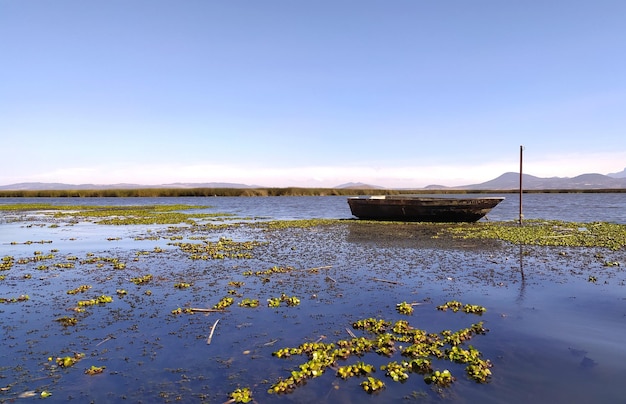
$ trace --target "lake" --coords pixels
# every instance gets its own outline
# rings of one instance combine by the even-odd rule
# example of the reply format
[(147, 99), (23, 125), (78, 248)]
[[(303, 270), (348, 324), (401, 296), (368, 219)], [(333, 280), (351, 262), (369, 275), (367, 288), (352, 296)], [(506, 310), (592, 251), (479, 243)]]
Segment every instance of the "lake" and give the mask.
[[(249, 388), (256, 402), (377, 402), (524, 403), (528, 402), (611, 403), (624, 401), (626, 310), (626, 254), (623, 248), (617, 251), (595, 248), (520, 246), (498, 241), (449, 240), (430, 237), (437, 228), (416, 224), (368, 225), (350, 219), (326, 226), (270, 228), (261, 225), (264, 221), (319, 218), (351, 219), (345, 197), (218, 197), (210, 198), (2, 198), (0, 204), (45, 203), (60, 205), (163, 205), (182, 204), (210, 206), (188, 212), (226, 213), (235, 215), (202, 219), (198, 225), (99, 225), (90, 220), (54, 216), (49, 212), (0, 212), (0, 256), (7, 267), (0, 271), (0, 299), (2, 354), (0, 358), (0, 402), (12, 402), (21, 396), (39, 400), (42, 392), (50, 393), (49, 402), (226, 402), (237, 388)], [(464, 330), (481, 322), (485, 330), (459, 346), (474, 346), (492, 365), (488, 383), (478, 383), (467, 376), (465, 365), (430, 354), (433, 370), (449, 370), (456, 379), (449, 387), (425, 383), (425, 374), (410, 373), (405, 382), (394, 382), (380, 366), (411, 359), (402, 353), (408, 343), (396, 341), (392, 351), (380, 355), (371, 351), (339, 360), (317, 377), (307, 379), (288, 394), (267, 394), (267, 390), (299, 369), (309, 359), (303, 353), (280, 359), (273, 352), (307, 343), (336, 344), (354, 337), (376, 337), (353, 324), (369, 317), (395, 324), (401, 320), (442, 339), (446, 331)], [(523, 201), (525, 219), (626, 223), (626, 194), (526, 194)], [(338, 368), (362, 362), (375, 367), (370, 375), (384, 382), (385, 388), (370, 395), (361, 388), (365, 375), (343, 379), (337, 376)], [(487, 216), (492, 221), (516, 221), (519, 211), (518, 196), (511, 194)], [(486, 308), (482, 315), (436, 309), (450, 300)], [(224, 311), (187, 313), (185, 309), (210, 309), (229, 296), (235, 302)], [(85, 355), (74, 366), (62, 367), (56, 361), (77, 354)], [(110, 295), (112, 301), (80, 306), (80, 302)], [(396, 306), (404, 301), (412, 305), (412, 314), (399, 313)], [(102, 371), (92, 376), (84, 372), (94, 366)], [(74, 324), (63, 324), (63, 317), (76, 319)], [(259, 307), (246, 307), (253, 300), (259, 301)], [(278, 307), (267, 307), (272, 298)]]
[[(125, 198), (0, 198), (0, 204), (25, 203), (47, 203), (65, 205), (83, 204), (88, 205), (176, 204), (210, 205), (221, 211), (226, 211), (240, 216), (265, 217), (278, 220), (289, 219), (324, 218), (352, 218), (345, 196), (298, 197), (233, 197)], [(626, 223), (626, 193), (550, 193), (540, 194), (532, 193), (523, 195), (522, 204), (524, 219), (549, 219), (578, 222), (604, 221), (618, 223)], [(519, 194), (468, 194), (458, 196), (499, 196), (507, 198), (489, 213), (488, 219), (499, 221), (519, 220)], [(455, 197), (455, 195), (425, 194), (419, 196), (448, 197)]]

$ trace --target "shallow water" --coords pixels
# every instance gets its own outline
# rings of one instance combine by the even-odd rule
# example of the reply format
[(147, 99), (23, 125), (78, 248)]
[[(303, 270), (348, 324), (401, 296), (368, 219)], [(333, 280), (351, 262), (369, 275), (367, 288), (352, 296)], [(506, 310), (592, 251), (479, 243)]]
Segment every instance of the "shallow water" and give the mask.
[[(11, 401), (25, 391), (51, 391), (48, 401), (143, 402), (225, 402), (236, 387), (250, 387), (257, 402), (381, 402), (400, 401), (472, 403), (477, 402), (619, 402), (623, 400), (626, 350), (622, 342), (626, 326), (626, 252), (578, 248), (518, 247), (495, 241), (435, 241), (412, 231), (418, 225), (371, 228), (352, 221), (328, 227), (268, 231), (252, 227), (221, 230), (180, 228), (176, 230), (163, 226), (105, 226), (88, 223), (51, 225), (49, 219), (22, 220), (0, 224), (0, 257), (31, 258), (38, 251), (45, 255), (57, 248), (52, 259), (13, 265), (0, 283), (0, 298), (29, 294), (29, 301), (0, 304), (2, 349), (0, 360), (0, 387), (10, 387), (0, 394), (0, 402)], [(370, 396), (360, 389), (361, 377), (343, 381), (331, 370), (286, 395), (267, 395), (266, 390), (281, 377), (286, 379), (305, 357), (273, 358), (274, 350), (324, 338), (325, 343), (347, 338), (352, 322), (367, 317), (409, 321), (414, 326), (435, 333), (448, 329), (457, 331), (481, 320), (490, 331), (469, 341), (493, 363), (493, 378), (485, 385), (468, 380), (461, 365), (442, 360), (434, 361), (434, 368), (449, 369), (458, 380), (449, 388), (438, 390), (428, 385), (415, 373), (403, 384), (392, 382), (379, 368), (374, 375), (386, 383), (386, 390)], [(262, 242), (248, 259), (195, 260), (172, 244), (171, 235), (196, 244), (228, 236), (236, 241), (256, 240)], [(248, 217), (294, 218), (304, 214), (300, 204), (288, 210), (274, 206), (281, 198), (201, 198), (217, 210)], [(254, 297), (262, 303), (258, 308), (231, 307), (224, 313), (171, 315), (177, 307), (210, 308), (231, 290), (236, 290), (235, 302)], [(487, 307), (483, 316), (439, 311), (435, 307), (451, 299)], [(87, 308), (84, 314), (69, 311), (79, 301), (104, 294), (113, 296), (113, 303)], [(301, 298), (298, 307), (268, 308), (265, 301), (282, 293)], [(60, 369), (47, 359), (82, 352), (87, 356), (71, 368)], [(245, 276), (244, 271), (262, 271), (276, 265), (294, 267), (292, 272), (267, 276)], [(324, 205), (331, 212), (339, 212), (338, 198), (307, 198), (307, 207)], [(380, 367), (391, 359), (371, 353), (338, 365), (362, 360)], [(114, 270), (109, 262), (88, 263), (89, 256), (119, 258), (127, 267)], [(410, 317), (397, 313), (394, 307), (402, 301), (419, 303)], [(78, 318), (78, 325), (66, 328), (53, 320), (66, 315)], [(115, 203), (136, 204), (138, 199), (123, 200), (85, 200), (102, 206)], [(107, 367), (102, 375), (87, 376), (82, 372), (92, 365)], [(134, 285), (129, 279), (151, 273), (154, 279), (144, 285)], [(84, 294), (69, 295), (65, 292), (84, 283), (93, 287)], [(210, 345), (205, 342), (216, 319), (220, 320)], [(255, 199), (268, 202), (254, 211), (249, 204)], [(316, 215), (309, 211), (309, 217), (345, 217), (335, 213)], [(177, 282), (193, 283), (189, 289), (175, 289)], [(74, 268), (55, 268), (54, 263), (74, 263)], [(205, 204), (197, 198), (173, 203)], [(620, 267), (604, 267), (606, 261), (622, 263)], [(232, 280), (246, 283), (241, 288), (228, 285)], [(129, 294), (118, 297), (117, 289), (125, 289)], [(37, 269), (43, 262), (49, 269)]]
[[(0, 204), (27, 203), (46, 203), (64, 205), (140, 205), (181, 204), (211, 206), (215, 211), (232, 213), (240, 217), (269, 218), (277, 220), (319, 218), (352, 218), (345, 196), (303, 196), (287, 197), (217, 197), (145, 198), (0, 198)], [(601, 221), (619, 223), (626, 223), (626, 193), (556, 193), (536, 194), (523, 194), (522, 205), (524, 219), (549, 219), (576, 222), (588, 222)], [(487, 219), (497, 221), (519, 220), (519, 194), (468, 194), (463, 196), (501, 196), (506, 198), (488, 214)], [(438, 197), (459, 197), (454, 195), (431, 195)]]

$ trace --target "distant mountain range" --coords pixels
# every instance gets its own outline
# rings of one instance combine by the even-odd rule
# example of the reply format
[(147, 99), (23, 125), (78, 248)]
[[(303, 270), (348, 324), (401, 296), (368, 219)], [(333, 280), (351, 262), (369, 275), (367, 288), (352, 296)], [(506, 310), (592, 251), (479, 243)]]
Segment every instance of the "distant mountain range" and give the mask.
[[(522, 185), (524, 190), (584, 189), (619, 189), (626, 188), (626, 173), (623, 172), (609, 175), (595, 174), (583, 174), (572, 178), (560, 177), (542, 178), (527, 174), (522, 174)], [(519, 188), (519, 173), (512, 172), (508, 172), (494, 179), (479, 184), (475, 184), (453, 187), (448, 187), (437, 185), (430, 185), (424, 189), (448, 189), (471, 190), (507, 190)]]
[(384, 189), (384, 187), (382, 187), (374, 185), (367, 184), (359, 182), (358, 183), (350, 182), (351, 183), (347, 183), (336, 186), (333, 188), (342, 189)]
[(626, 178), (626, 168), (620, 172), (616, 173), (607, 174), (607, 176), (614, 178)]
[(18, 183), (4, 186), (0, 186), (0, 190), (90, 190), (115, 189), (144, 189), (179, 188), (183, 189), (188, 188), (236, 188), (240, 189), (245, 188), (262, 188), (261, 186), (231, 183), (212, 182), (208, 183), (176, 183), (153, 185), (131, 184), (127, 183), (109, 184), (76, 184), (54, 183), (29, 182), (25, 183)]
[[(626, 188), (626, 168), (620, 172), (605, 175), (601, 174), (583, 174), (572, 178), (560, 177), (543, 178), (523, 173), (522, 182), (524, 190), (584, 189), (619, 189)], [(91, 190), (112, 189), (179, 188), (183, 189), (188, 188), (267, 188), (262, 186), (233, 183), (210, 182), (206, 183), (175, 183), (156, 185), (148, 185), (121, 183), (104, 185), (90, 184), (75, 184), (28, 182), (0, 186), (0, 190)], [(443, 190), (447, 189), (454, 190), (507, 190), (519, 188), (519, 173), (509, 172), (503, 174), (498, 177), (483, 183), (451, 187), (440, 185), (430, 185), (422, 189)], [(350, 182), (333, 187), (340, 189), (385, 189), (381, 186)]]

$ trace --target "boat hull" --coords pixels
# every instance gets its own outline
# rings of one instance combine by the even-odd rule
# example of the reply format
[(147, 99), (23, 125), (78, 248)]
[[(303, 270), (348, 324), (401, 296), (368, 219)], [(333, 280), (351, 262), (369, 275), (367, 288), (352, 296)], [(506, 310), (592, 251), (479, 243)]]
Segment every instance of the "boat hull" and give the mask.
[(361, 219), (378, 220), (433, 222), (475, 222), (482, 218), (504, 199), (504, 197), (464, 198), (436, 198), (401, 196), (371, 196), (367, 197), (352, 197), (347, 200), (353, 215)]

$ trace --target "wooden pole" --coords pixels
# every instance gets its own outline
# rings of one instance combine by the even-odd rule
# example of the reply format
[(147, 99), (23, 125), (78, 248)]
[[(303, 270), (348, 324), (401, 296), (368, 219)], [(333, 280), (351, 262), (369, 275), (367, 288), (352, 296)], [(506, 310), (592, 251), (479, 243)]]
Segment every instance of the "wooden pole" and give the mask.
[(523, 164), (523, 149), (524, 149), (523, 145), (520, 145), (520, 160), (519, 181), (519, 221), (520, 227), (523, 223), (523, 210), (522, 206), (523, 186), (522, 182), (523, 176), (522, 172)]

